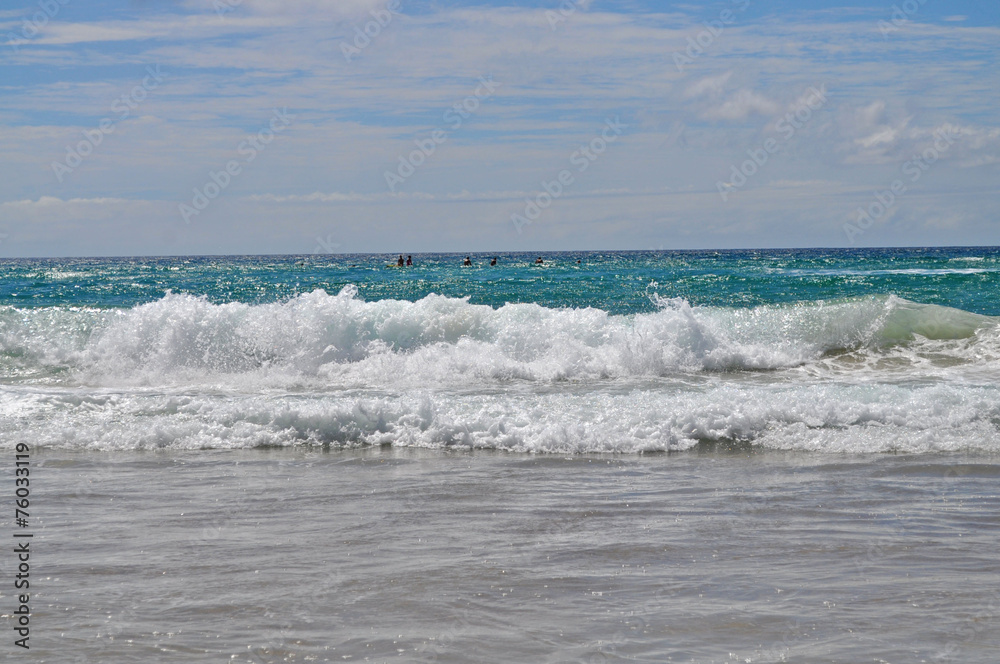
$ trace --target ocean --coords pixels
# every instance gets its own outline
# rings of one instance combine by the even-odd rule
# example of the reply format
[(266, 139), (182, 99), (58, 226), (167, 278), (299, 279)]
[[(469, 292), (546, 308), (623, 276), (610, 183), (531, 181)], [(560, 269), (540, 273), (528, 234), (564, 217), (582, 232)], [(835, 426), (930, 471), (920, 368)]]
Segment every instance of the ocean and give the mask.
[[(414, 254), (414, 266), (396, 268), (395, 255), (348, 255), (0, 260), (0, 444), (5, 453), (6, 537), (31, 534), (30, 651), (20, 647), (16, 553), (0, 554), (0, 611), (7, 640), (0, 649), (38, 662), (996, 662), (1000, 646), (1000, 491), (1000, 247), (907, 249), (587, 252), (535, 254), (474, 255)], [(16, 453), (30, 455), (30, 517), (14, 521)]]

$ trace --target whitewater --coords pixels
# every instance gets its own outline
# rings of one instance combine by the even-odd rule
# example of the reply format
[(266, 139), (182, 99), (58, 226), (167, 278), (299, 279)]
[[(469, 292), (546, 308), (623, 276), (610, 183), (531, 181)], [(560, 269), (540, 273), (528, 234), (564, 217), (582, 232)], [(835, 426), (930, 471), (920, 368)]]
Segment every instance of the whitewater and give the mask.
[(269, 304), (213, 303), (204, 296), (169, 293), (155, 301), (128, 308), (61, 307), (0, 309), (3, 437), (11, 445), (31, 439), (47, 446), (112, 450), (230, 448), (298, 445), (460, 447), (532, 452), (656, 452), (680, 450), (711, 442), (836, 452), (998, 450), (1000, 331), (993, 317), (886, 295), (740, 308), (700, 306), (650, 293), (655, 312), (615, 315), (598, 308), (551, 308), (528, 302), (491, 306), (431, 293), (415, 301), (390, 299), (368, 302), (349, 284), (333, 295), (319, 289)]

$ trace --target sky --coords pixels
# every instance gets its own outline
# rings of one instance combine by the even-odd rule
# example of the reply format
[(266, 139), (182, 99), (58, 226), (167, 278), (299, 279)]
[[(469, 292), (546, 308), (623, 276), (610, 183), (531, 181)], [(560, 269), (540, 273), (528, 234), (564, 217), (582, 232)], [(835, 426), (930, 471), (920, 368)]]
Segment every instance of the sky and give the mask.
[(187, 0), (169, 1), (39, 0), (0, 4), (0, 257), (250, 254), (477, 252), (583, 250), (1000, 245), (1000, 4), (994, 0), (919, 0), (837, 3), (814, 0), (723, 0), (705, 3), (640, 0)]

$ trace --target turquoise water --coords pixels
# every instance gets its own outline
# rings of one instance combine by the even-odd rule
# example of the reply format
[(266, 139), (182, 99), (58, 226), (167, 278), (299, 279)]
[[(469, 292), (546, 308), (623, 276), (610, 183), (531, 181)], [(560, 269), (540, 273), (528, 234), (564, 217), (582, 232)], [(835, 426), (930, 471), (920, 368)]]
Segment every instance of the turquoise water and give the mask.
[(201, 295), (214, 303), (239, 302), (256, 304), (279, 301), (319, 288), (334, 293), (353, 283), (363, 300), (400, 299), (413, 301), (434, 293), (496, 307), (509, 303), (534, 303), (547, 307), (596, 307), (618, 315), (656, 310), (648, 294), (683, 298), (697, 306), (750, 307), (769, 304), (849, 298), (889, 293), (915, 302), (943, 305), (986, 315), (1000, 315), (1000, 247), (974, 248), (548, 253), (543, 266), (533, 265), (537, 254), (500, 254), (497, 268), (488, 267), (490, 256), (475, 256), (475, 268), (462, 268), (462, 255), (416, 255), (414, 267), (388, 270), (385, 265), (395, 263), (395, 255), (330, 255), (218, 257), (0, 260), (0, 305), (27, 307), (62, 306), (131, 307), (162, 298), (168, 291)]

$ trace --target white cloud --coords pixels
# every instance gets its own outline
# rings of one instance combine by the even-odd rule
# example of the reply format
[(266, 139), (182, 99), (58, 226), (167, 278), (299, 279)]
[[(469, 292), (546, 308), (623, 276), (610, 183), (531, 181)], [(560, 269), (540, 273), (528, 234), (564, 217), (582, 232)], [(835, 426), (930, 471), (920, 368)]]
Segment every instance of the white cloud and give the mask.
[(685, 89), (684, 98), (689, 99), (700, 97), (705, 95), (716, 96), (720, 95), (724, 90), (726, 84), (732, 76), (732, 70), (722, 74), (703, 78), (692, 84)]
[(44, 31), (44, 35), (33, 42), (40, 45), (61, 45), (92, 42), (130, 41), (165, 36), (168, 30), (165, 25), (162, 30), (143, 29), (136, 27), (119, 27), (108, 25), (77, 23), (70, 23), (55, 26)]
[(860, 108), (855, 111), (856, 126), (860, 129), (874, 127), (880, 124), (883, 120), (886, 106), (884, 100), (876, 100), (867, 106)]
[(195, 15), (180, 17), (165, 15), (161, 18), (127, 21), (85, 22), (52, 22), (42, 30), (40, 36), (30, 41), (29, 45), (67, 45), (81, 43), (133, 41), (156, 39), (197, 39), (207, 37), (216, 37), (222, 34), (248, 32), (294, 26), (301, 20), (290, 16), (272, 17), (233, 17), (222, 22), (214, 15)]
[(52, 196), (41, 196), (38, 200), (25, 199), (0, 203), (1, 207), (23, 210), (55, 209), (64, 210), (68, 208), (88, 205), (95, 206), (103, 206), (133, 203), (125, 199), (109, 197), (89, 198), (74, 198), (65, 200)]
[[(378, 11), (386, 8), (390, 0), (193, 0), (185, 4), (190, 8), (218, 14), (225, 18), (245, 13), (272, 16), (301, 16), (321, 20), (333, 17), (338, 18), (349, 18), (362, 16), (373, 10)], [(400, 7), (405, 4), (404, 0), (399, 0)], [(220, 13), (219, 6), (224, 7)]]
[(741, 120), (752, 114), (774, 115), (780, 108), (777, 104), (760, 93), (744, 88), (739, 90), (720, 105), (705, 112), (702, 116), (709, 119), (736, 120)]
[[(406, 192), (367, 194), (332, 192), (315, 192), (303, 195), (292, 194), (284, 195), (270, 193), (249, 195), (246, 199), (253, 202), (278, 204), (329, 203), (362, 203), (394, 201), (402, 202), (409, 201), (436, 202), (464, 201), (475, 202), (518, 201), (528, 196), (536, 196), (538, 190), (504, 191), (484, 191), (472, 192), (464, 190), (459, 192), (450, 192), (438, 194), (423, 192)], [(604, 189), (579, 190), (567, 191), (561, 198), (573, 198), (602, 196), (622, 196), (656, 194), (662, 193), (663, 189), (651, 190), (635, 190), (624, 188), (609, 188)]]
[(168, 205), (161, 201), (140, 200), (111, 197), (77, 198), (62, 199), (54, 196), (42, 196), (35, 200), (27, 199), (0, 203), (5, 217), (19, 224), (23, 229), (23, 224), (40, 224), (45, 227), (64, 227), (70, 223), (82, 221), (86, 223), (111, 220), (117, 223), (133, 224), (138, 220), (158, 210), (163, 211)]
[(904, 132), (909, 122), (910, 118), (904, 118), (900, 123), (895, 126), (879, 126), (876, 131), (869, 135), (855, 139), (855, 143), (868, 150), (874, 147), (879, 147), (881, 151), (893, 146)]

